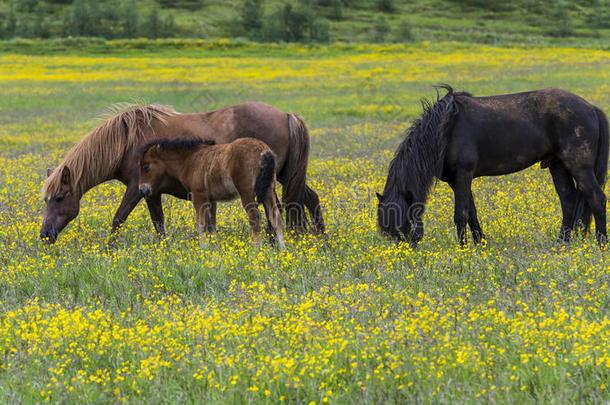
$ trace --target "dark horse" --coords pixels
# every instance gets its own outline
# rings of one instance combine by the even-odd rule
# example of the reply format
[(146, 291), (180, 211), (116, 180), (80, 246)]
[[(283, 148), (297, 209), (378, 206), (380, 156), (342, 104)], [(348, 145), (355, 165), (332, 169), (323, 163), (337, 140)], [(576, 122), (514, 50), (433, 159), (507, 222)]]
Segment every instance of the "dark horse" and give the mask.
[(475, 243), (479, 243), (483, 235), (477, 216), (471, 185), (472, 178), (507, 174), (523, 170), (539, 161), (543, 168), (549, 167), (561, 204), (563, 218), (559, 239), (568, 242), (575, 225), (580, 223), (587, 229), (592, 213), (595, 219), (596, 237), (600, 244), (606, 241), (606, 198), (603, 192), (608, 166), (609, 140), (608, 121), (603, 111), (571, 92), (552, 88), (520, 93), (486, 97), (476, 97), (464, 92), (454, 92), (451, 87), (444, 85), (447, 94), (433, 103), (424, 100), (424, 115), (412, 124), (391, 163), (383, 195), (378, 195), (378, 223), (383, 232), (395, 238), (407, 238), (414, 246), (423, 236), (423, 224), (422, 217), (426, 200), (435, 178), (447, 182), (455, 193), (454, 220), (460, 245), (466, 244), (466, 224), (470, 226)]
[[(63, 162), (54, 170), (49, 172), (42, 193), (46, 208), (40, 235), (43, 240), (53, 243), (63, 228), (78, 215), (80, 198), (92, 187), (115, 178), (128, 186), (112, 222), (112, 237), (142, 198), (138, 186), (138, 170), (139, 148), (155, 139), (186, 137), (210, 139), (219, 144), (229, 143), (239, 138), (248, 137), (259, 139), (269, 146), (277, 158), (277, 178), (283, 186), (283, 202), (289, 228), (303, 230), (306, 224), (305, 207), (310, 211), (316, 232), (324, 233), (324, 225), (318, 195), (306, 185), (306, 172), (310, 147), (308, 130), (303, 120), (295, 114), (287, 113), (266, 104), (251, 102), (204, 113), (180, 114), (168, 106), (150, 105), (136, 108), (131, 107), (112, 116), (80, 141), (66, 156)], [(146, 200), (152, 221), (158, 233), (164, 234), (164, 217), (161, 202), (161, 194), (166, 193), (183, 199), (187, 199), (187, 192), (179, 182), (168, 180), (152, 194), (147, 196)]]

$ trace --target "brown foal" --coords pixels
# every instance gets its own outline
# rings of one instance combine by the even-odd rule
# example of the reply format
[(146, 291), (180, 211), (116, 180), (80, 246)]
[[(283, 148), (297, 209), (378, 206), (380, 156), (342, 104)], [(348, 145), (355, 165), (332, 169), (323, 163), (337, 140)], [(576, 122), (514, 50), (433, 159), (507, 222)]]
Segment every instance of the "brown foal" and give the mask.
[(270, 148), (262, 141), (252, 138), (240, 138), (228, 144), (215, 145), (213, 141), (196, 138), (156, 140), (145, 145), (142, 149), (139, 162), (139, 190), (145, 197), (153, 194), (163, 187), (166, 181), (180, 182), (189, 193), (196, 211), (197, 225), (199, 235), (216, 232), (216, 202), (232, 200), (239, 196), (249, 219), (256, 245), (260, 247), (261, 239), (260, 213), (257, 204), (263, 204), (270, 230), (275, 237), (281, 249), (285, 248), (283, 238), (282, 221), (276, 198), (275, 187), (276, 158)]

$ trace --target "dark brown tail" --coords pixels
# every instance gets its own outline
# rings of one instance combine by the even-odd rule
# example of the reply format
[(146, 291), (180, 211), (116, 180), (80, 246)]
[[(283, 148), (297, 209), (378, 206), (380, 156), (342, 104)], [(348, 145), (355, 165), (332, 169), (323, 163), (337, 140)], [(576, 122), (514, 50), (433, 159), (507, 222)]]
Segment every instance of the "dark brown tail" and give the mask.
[(275, 172), (276, 162), (274, 154), (270, 151), (267, 151), (262, 153), (259, 163), (260, 170), (255, 181), (255, 194), (258, 204), (263, 203), (267, 197), (269, 189), (273, 183), (275, 178)]
[(288, 155), (284, 166), (280, 174), (280, 179), (283, 186), (283, 199), (284, 203), (299, 202), (303, 201), (303, 194), (305, 189), (307, 166), (310, 148), (309, 137), (309, 133), (305, 123), (297, 114), (288, 113), (289, 136), (290, 142)]
[[(598, 147), (594, 169), (596, 178), (603, 191), (605, 185), (608, 168), (608, 164), (610, 135), (608, 120), (606, 116), (602, 110), (596, 107), (594, 107), (599, 123), (599, 130)], [(584, 200), (583, 196), (579, 192), (579, 196), (577, 200), (575, 217), (576, 221), (575, 224), (580, 224), (583, 228), (585, 233), (588, 231), (591, 220), (591, 211), (588, 205)]]

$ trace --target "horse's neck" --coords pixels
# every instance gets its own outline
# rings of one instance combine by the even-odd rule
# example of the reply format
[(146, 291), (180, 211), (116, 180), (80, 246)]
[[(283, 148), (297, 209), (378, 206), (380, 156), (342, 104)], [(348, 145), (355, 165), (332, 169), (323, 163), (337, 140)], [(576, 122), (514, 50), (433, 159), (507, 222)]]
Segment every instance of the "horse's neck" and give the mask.
[(168, 169), (168, 175), (178, 180), (185, 185), (191, 182), (193, 175), (201, 172), (202, 170), (200, 159), (197, 159), (199, 153), (194, 151), (185, 155), (182, 153), (175, 153), (167, 158), (172, 160), (171, 164), (167, 165)]
[[(80, 171), (80, 175), (76, 180), (76, 185), (73, 191), (79, 199), (90, 190), (98, 185), (115, 178), (115, 173), (102, 173), (99, 170), (93, 174), (87, 172), (92, 169), (85, 166)], [(64, 164), (69, 167), (73, 167), (69, 161)], [(77, 174), (73, 172), (73, 176)]]

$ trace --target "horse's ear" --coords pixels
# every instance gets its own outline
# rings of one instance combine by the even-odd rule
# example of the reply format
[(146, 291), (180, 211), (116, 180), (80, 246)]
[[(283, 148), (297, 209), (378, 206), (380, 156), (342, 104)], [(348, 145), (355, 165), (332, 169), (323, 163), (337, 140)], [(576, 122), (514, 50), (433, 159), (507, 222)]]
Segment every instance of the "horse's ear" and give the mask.
[(383, 196), (381, 194), (377, 193), (375, 193), (377, 198), (379, 202), (382, 202), (383, 198)]
[(47, 168), (47, 177), (50, 177), (53, 172), (53, 169)]
[(71, 179), (70, 181), (71, 176), (70, 169), (66, 166), (64, 166), (62, 170), (61, 177), (61, 184), (66, 185), (71, 185)]

